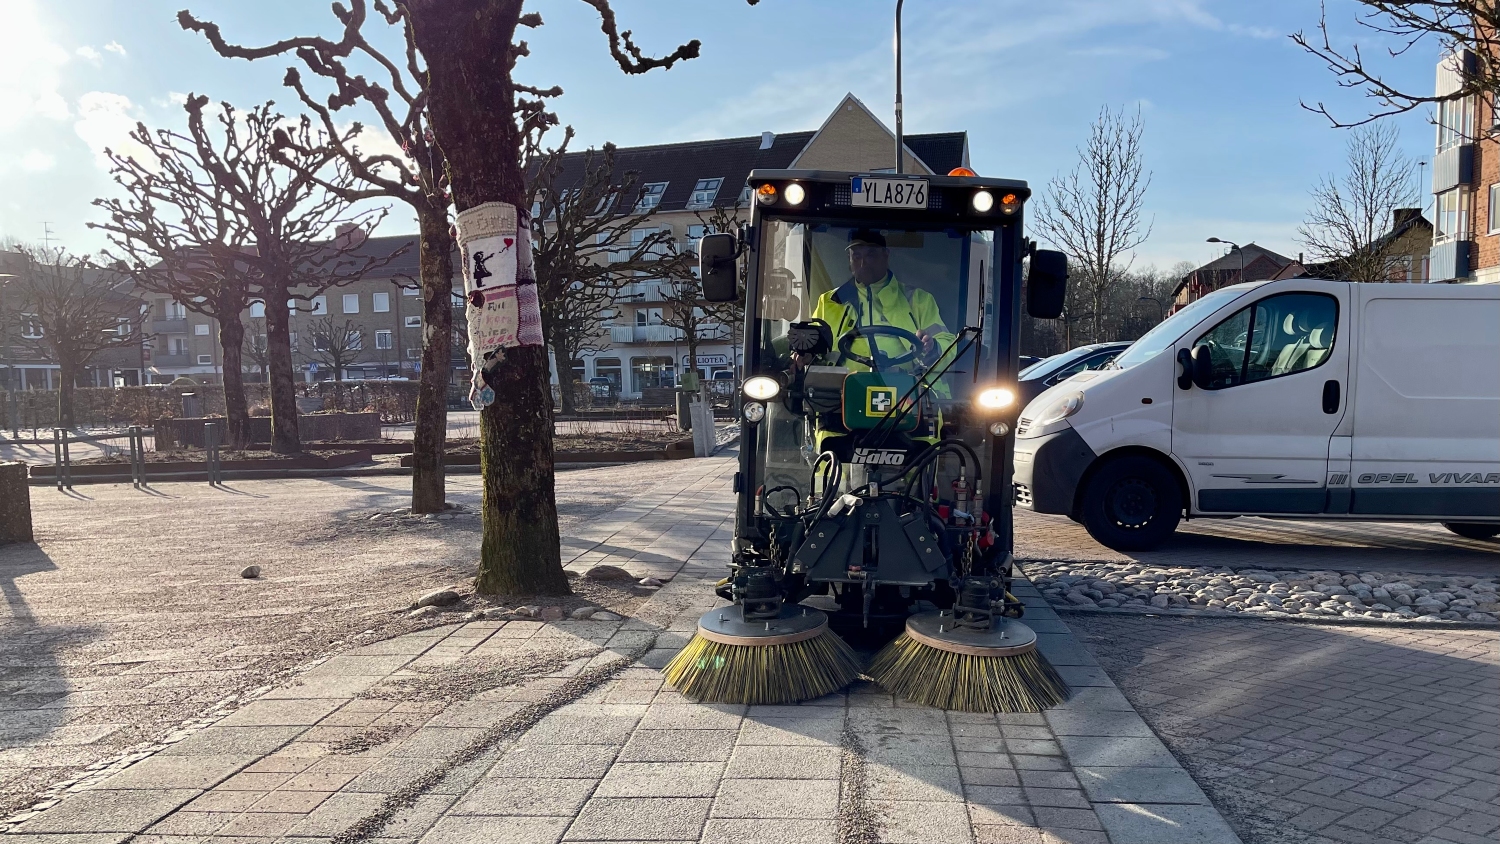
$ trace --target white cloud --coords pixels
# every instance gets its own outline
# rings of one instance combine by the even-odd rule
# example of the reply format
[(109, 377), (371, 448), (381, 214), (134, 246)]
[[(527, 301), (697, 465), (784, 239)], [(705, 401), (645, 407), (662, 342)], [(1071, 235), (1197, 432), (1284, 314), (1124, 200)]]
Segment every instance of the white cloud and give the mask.
[(31, 150), (21, 157), (21, 168), (28, 172), (40, 172), (52, 169), (56, 163), (55, 155), (38, 150)]
[(94, 153), (99, 166), (106, 169), (111, 165), (104, 153), (107, 148), (118, 154), (135, 158), (145, 163), (150, 160), (142, 146), (128, 136), (139, 120), (138, 110), (128, 97), (115, 93), (92, 91), (81, 96), (77, 105), (79, 119), (75, 123), (75, 131)]
[(85, 45), (75, 50), (76, 55), (96, 65), (102, 63), (102, 54), (93, 47)]
[(0, 86), (0, 134), (21, 131), (27, 122), (35, 116), (60, 121), (69, 117), (68, 104), (59, 92), (60, 69), (70, 61), (70, 53), (52, 41), (38, 18), (36, 6), (32, 0), (0, 0), (0, 18), (6, 25), (0, 29), (0, 54), (5, 57), (5, 84)]
[(115, 41), (108, 42), (110, 43), (105, 44), (103, 49), (108, 52), (114, 53), (122, 57), (127, 57), (127, 52), (124, 46)]

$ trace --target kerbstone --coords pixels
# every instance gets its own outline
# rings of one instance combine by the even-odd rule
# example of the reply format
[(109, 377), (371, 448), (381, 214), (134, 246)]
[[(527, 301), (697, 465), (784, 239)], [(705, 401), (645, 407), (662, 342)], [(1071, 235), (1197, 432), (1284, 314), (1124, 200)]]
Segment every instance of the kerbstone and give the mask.
[(1076, 767), (1177, 767), (1177, 762), (1168, 749), (1157, 738), (1072, 736), (1060, 736), (1058, 740), (1072, 765)]
[(1209, 806), (1160, 804), (1115, 803), (1097, 805), (1096, 814), (1108, 833), (1112, 844), (1241, 844), (1240, 840), (1216, 810)]
[(247, 755), (181, 756), (165, 756), (159, 755), (144, 759), (106, 780), (100, 787), (108, 789), (144, 789), (155, 790), (176, 788), (204, 790), (230, 776), (240, 769), (256, 761), (256, 757)]
[(1107, 710), (1089, 710), (1057, 710), (1048, 712), (1047, 716), (1053, 732), (1057, 736), (1140, 737), (1153, 737), (1154, 733), (1143, 719), (1133, 711)]
[(1182, 768), (1126, 767), (1079, 767), (1074, 769), (1074, 773), (1091, 800), (1097, 803), (1174, 803), (1207, 805), (1207, 799), (1195, 781)]

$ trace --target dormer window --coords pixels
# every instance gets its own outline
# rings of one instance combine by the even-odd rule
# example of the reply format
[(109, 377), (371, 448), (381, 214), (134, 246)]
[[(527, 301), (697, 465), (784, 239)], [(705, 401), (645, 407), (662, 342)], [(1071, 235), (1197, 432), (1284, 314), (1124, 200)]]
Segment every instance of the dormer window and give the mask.
[(715, 178), (701, 179), (696, 182), (688, 204), (689, 209), (701, 209), (711, 207), (715, 200), (723, 182), (723, 177)]
[(642, 187), (640, 196), (635, 209), (636, 213), (642, 213), (658, 207), (669, 182), (658, 182), (656, 183), (647, 183)]

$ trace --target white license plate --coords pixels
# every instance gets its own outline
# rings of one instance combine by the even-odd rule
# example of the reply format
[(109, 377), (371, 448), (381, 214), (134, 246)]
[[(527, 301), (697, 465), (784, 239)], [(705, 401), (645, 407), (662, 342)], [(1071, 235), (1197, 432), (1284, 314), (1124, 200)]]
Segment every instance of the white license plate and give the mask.
[(928, 205), (928, 184), (926, 180), (873, 178), (869, 177), (852, 177), (851, 182), (851, 205), (856, 206), (873, 206), (926, 209)]

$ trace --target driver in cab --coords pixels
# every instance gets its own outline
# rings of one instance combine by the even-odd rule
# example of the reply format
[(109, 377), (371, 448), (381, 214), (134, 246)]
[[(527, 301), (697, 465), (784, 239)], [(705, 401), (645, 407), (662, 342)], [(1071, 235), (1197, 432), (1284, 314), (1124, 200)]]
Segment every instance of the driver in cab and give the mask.
[[(936, 299), (925, 290), (905, 286), (891, 271), (886, 239), (879, 231), (857, 228), (850, 233), (847, 250), (852, 277), (840, 286), (821, 295), (810, 315), (829, 324), (835, 340), (853, 331), (856, 335), (849, 349), (850, 353), (880, 361), (897, 358), (915, 350), (915, 359), (927, 368), (933, 366), (956, 338), (943, 324)], [(914, 350), (909, 340), (891, 335), (861, 336), (859, 329), (886, 325), (910, 332), (919, 344)], [(870, 369), (858, 361), (846, 359), (835, 348), (835, 363), (859, 371)], [(796, 365), (805, 366), (818, 362), (808, 356), (795, 355)]]

